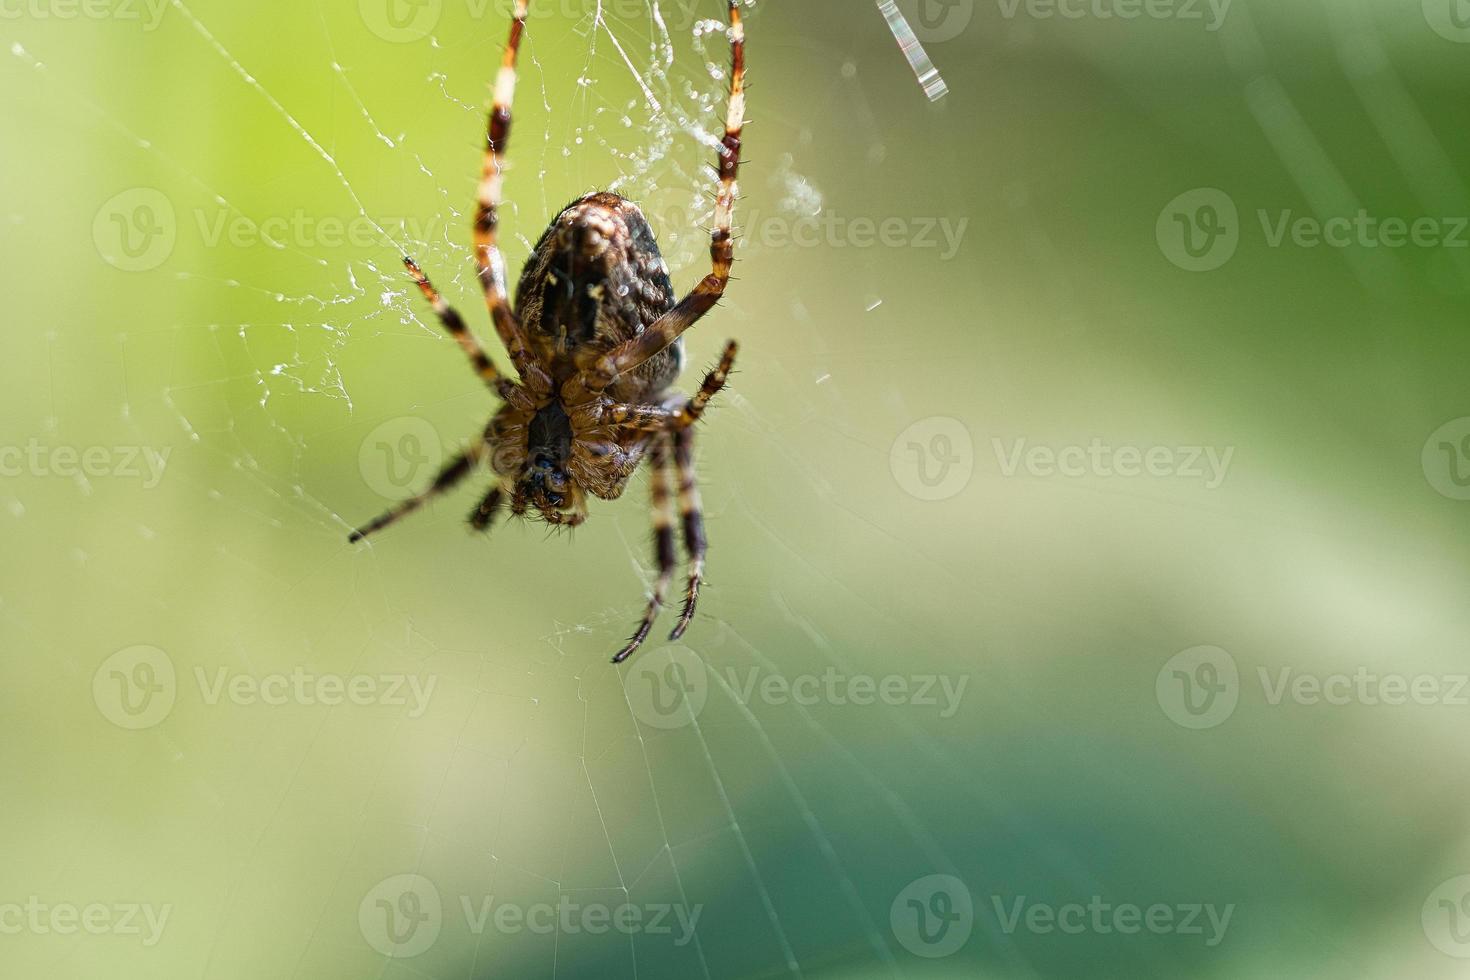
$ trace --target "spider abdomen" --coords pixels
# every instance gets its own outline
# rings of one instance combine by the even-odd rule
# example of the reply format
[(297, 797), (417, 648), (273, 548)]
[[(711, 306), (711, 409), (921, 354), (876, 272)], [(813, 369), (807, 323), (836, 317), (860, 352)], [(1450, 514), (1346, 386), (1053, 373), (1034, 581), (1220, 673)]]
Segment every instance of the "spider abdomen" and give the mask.
[[(578, 365), (634, 337), (674, 306), (675, 299), (668, 272), (650, 225), (638, 205), (610, 191), (583, 196), (566, 207), (548, 227), (525, 266), (517, 290), (517, 312), (530, 340), (543, 348), (548, 360), (570, 375)], [(619, 397), (631, 398), (658, 392), (672, 384), (683, 364), (682, 338), (644, 364), (620, 385)]]

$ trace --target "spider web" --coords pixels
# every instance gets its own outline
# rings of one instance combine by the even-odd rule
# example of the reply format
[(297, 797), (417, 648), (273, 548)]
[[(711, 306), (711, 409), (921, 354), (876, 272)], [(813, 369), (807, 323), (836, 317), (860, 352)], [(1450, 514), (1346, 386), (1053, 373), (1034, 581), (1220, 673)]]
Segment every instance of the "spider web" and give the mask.
[[(87, 582), (112, 582), (170, 625), (142, 635), (170, 653), (182, 677), (199, 665), (258, 674), (302, 668), (351, 676), (401, 672), (437, 680), (430, 711), (412, 720), (386, 710), (293, 706), (270, 715), (181, 697), (170, 722), (128, 743), (125, 774), (170, 757), (186, 786), (155, 784), (153, 801), (209, 843), (175, 853), (211, 863), (208, 884), (156, 867), (138, 876), (180, 894), (182, 944), (141, 961), (164, 976), (652, 976), (903, 975), (913, 962), (888, 930), (888, 901), (921, 874), (963, 872), (913, 790), (936, 777), (950, 782), (984, 821), (1023, 835), (923, 719), (743, 704), (727, 670), (851, 671), (855, 633), (902, 650), (907, 629), (872, 583), (846, 582), (810, 556), (822, 543), (775, 515), (793, 497), (837, 514), (859, 541), (954, 581), (939, 561), (905, 549), (894, 526), (848, 508), (829, 475), (838, 445), (884, 467), (887, 449), (833, 420), (861, 411), (843, 388), (843, 333), (820, 324), (798, 284), (739, 283), (719, 315), (690, 338), (696, 365), (728, 334), (773, 353), (758, 362), (795, 401), (770, 415), (738, 380), (722, 397), (703, 441), (703, 486), (713, 542), (711, 582), (687, 645), (711, 668), (707, 704), (687, 724), (660, 731), (641, 718), (628, 677), (605, 662), (643, 606), (635, 581), (651, 585), (641, 479), (621, 506), (602, 506), (574, 543), (511, 524), (477, 540), (457, 528), (475, 493), (464, 489), (365, 547), (348, 547), (345, 534), (387, 502), (363, 488), (364, 456), (427, 431), (443, 444), (415, 461), (417, 482), (494, 408), (398, 268), (399, 253), (413, 255), (491, 344), (467, 258), (468, 211), (486, 88), (504, 32), (504, 11), (465, 23), (449, 15), (418, 45), (345, 44), (357, 14), (310, 4), (276, 51), (247, 32), (249, 12), (194, 0), (172, 0), (159, 31), (209, 96), (181, 93), (202, 131), (224, 126), (242, 149), (214, 159), (179, 132), (85, 84), (86, 62), (62, 47), (14, 42), (9, 51), (37, 85), (96, 130), (95, 148), (151, 175), (177, 213), (179, 235), (240, 228), (260, 254), (237, 272), (231, 247), (182, 243), (144, 291), (159, 322), (81, 345), (59, 332), (42, 337), (50, 433), (74, 427), (69, 398), (91, 377), (116, 396), (112, 438), (172, 447), (166, 495), (137, 510), (128, 550), (191, 571), (154, 586), (127, 582), (122, 545), (74, 558)], [(723, 20), (676, 19), (670, 3), (650, 0), (635, 18), (593, 1), (581, 16), (534, 18), (525, 46), (503, 226), (512, 271), (561, 201), (549, 186), (607, 186), (647, 205), (678, 286), (701, 274), (712, 204), (707, 169), (727, 94)], [(493, 895), (498, 903), (670, 904), (703, 910), (686, 946), (649, 936), (465, 932), (456, 900)], [(800, 136), (800, 113), (762, 100), (763, 59), (776, 59), (772, 2), (751, 8), (753, 112), (743, 196), (781, 217), (819, 213), (823, 196), (801, 173), (810, 142), (784, 154), (760, 129)], [(384, 878), (422, 874), (444, 899), (444, 935), (423, 955), (391, 960), (366, 947), (357, 905)], [(289, 224), (298, 206), (273, 186), (284, 177), (318, 209), (362, 233), (363, 244), (343, 248)], [(869, 280), (842, 315), (869, 315), (883, 303), (878, 259), (860, 258)], [(547, 39), (570, 30), (577, 38), (576, 74), (548, 68)], [(871, 746), (898, 743), (912, 762), (914, 782), (867, 760)], [(741, 295), (769, 288), (785, 322), (755, 322)], [(873, 121), (849, 72), (827, 104)], [(1005, 936), (987, 938), (1007, 974), (1029, 972)], [(639, 658), (659, 669), (676, 655), (652, 640)], [(882, 38), (887, 27), (875, 10), (862, 9), (864, 35)], [(7, 504), (17, 519), (46, 507), (15, 496)], [(301, 102), (307, 85), (330, 86), (331, 100)], [(8, 604), (7, 621), (30, 633), (35, 627)], [(113, 493), (81, 478), (80, 493)]]

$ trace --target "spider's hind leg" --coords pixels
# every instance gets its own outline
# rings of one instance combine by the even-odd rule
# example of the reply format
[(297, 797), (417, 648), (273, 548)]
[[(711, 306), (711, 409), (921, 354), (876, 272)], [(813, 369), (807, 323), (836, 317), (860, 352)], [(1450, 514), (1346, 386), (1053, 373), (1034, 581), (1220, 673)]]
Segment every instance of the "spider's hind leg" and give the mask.
[(633, 654), (646, 639), (664, 601), (676, 564), (672, 515), (668, 481), (669, 437), (661, 433), (654, 436), (650, 450), (650, 504), (654, 535), (655, 557), (658, 567), (658, 575), (643, 618), (629, 641), (613, 658), (613, 663), (620, 663)]
[(694, 615), (702, 582), (707, 548), (701, 502), (696, 480), (693, 455), (694, 428), (681, 428), (674, 433), (675, 459), (679, 480), (678, 495), (686, 550), (690, 563), (690, 567), (683, 608), (678, 622), (670, 635), (670, 640), (677, 640), (683, 635)]

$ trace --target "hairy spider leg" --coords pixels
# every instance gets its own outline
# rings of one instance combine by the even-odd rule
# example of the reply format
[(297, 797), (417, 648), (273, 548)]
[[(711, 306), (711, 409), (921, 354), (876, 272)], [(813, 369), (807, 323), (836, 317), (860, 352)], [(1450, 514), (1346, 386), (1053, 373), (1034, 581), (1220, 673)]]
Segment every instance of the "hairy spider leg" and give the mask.
[(515, 387), (514, 383), (501, 375), (459, 313), (445, 301), (412, 258), (405, 256), (403, 260), (405, 267), (434, 311), (444, 328), (463, 350), (478, 376), (503, 398), (509, 398)]
[(724, 135), (717, 158), (718, 188), (711, 242), (712, 272), (670, 310), (638, 335), (615, 348), (589, 368), (588, 387), (594, 391), (604, 389), (620, 376), (635, 369), (667, 347), (717, 304), (727, 286), (733, 261), (732, 226), (737, 187), (745, 104), (745, 38), (738, 0), (728, 0), (732, 59), (730, 95)]
[(622, 404), (608, 404), (601, 408), (600, 421), (604, 424), (621, 426), (641, 431), (655, 432), (688, 427), (699, 420), (711, 401), (725, 386), (738, 351), (738, 343), (733, 340), (727, 342), (718, 365), (708, 372), (696, 393), (677, 408), (652, 405)]
[(669, 453), (669, 436), (659, 432), (653, 438), (649, 453), (650, 465), (650, 510), (654, 536), (654, 552), (658, 574), (642, 620), (627, 644), (614, 656), (612, 663), (620, 663), (632, 655), (646, 639), (663, 604), (677, 563), (674, 544), (673, 515), (668, 483)]
[(471, 527), (478, 531), (484, 531), (492, 524), (503, 503), (503, 492), (501, 487), (497, 485), (492, 487), (470, 515), (468, 521)]
[(487, 129), (487, 139), (477, 197), (477, 207), (474, 223), (474, 252), (478, 275), (495, 328), (523, 379), (531, 372), (540, 373), (528, 348), (523, 329), (506, 296), (504, 263), (498, 245), (498, 213), (503, 194), (505, 158), (511, 131), (511, 108), (516, 82), (516, 62), (528, 12), (528, 0), (516, 0), (507, 48), (497, 77)]
[(685, 428), (674, 431), (675, 458), (679, 480), (678, 491), (679, 506), (684, 534), (685, 550), (690, 562), (690, 569), (681, 616), (669, 638), (674, 641), (681, 637), (693, 618), (703, 577), (707, 544), (705, 536), (701, 501), (697, 486), (693, 455), (694, 443), (694, 428)]
[(428, 489), (421, 493), (398, 503), (378, 517), (349, 535), (349, 542), (355, 542), (387, 527), (421, 508), (426, 502), (448, 491), (460, 482), (482, 458), (486, 447), (483, 441), (478, 439), (442, 467)]
[(716, 367), (707, 373), (700, 387), (692, 397), (676, 411), (673, 424), (675, 428), (687, 428), (699, 420), (712, 400), (724, 387), (731, 371), (738, 351), (738, 342), (729, 340)]

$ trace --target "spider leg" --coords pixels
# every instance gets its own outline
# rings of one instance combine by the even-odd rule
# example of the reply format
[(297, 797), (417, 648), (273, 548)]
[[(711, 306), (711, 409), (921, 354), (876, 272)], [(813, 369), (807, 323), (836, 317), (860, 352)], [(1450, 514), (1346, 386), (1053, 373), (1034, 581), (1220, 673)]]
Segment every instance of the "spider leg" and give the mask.
[(587, 516), (586, 510), (577, 510), (567, 513), (563, 513), (554, 511), (542, 514), (542, 518), (550, 525), (558, 526), (577, 527), (585, 523)]
[(478, 440), (443, 466), (428, 489), (417, 495), (400, 502), (362, 527), (355, 530), (349, 535), (349, 541), (354, 543), (396, 522), (421, 508), (426, 502), (446, 492), (460, 482), (471, 470), (483, 454), (485, 444)]
[(699, 420), (711, 401), (724, 387), (732, 368), (738, 349), (737, 341), (731, 340), (727, 344), (716, 367), (708, 372), (699, 390), (682, 406), (675, 412), (674, 427), (682, 429), (692, 425)]
[(477, 339), (469, 330), (460, 314), (445, 301), (412, 258), (405, 256), (403, 260), (405, 267), (431, 306), (444, 328), (456, 341), (470, 360), (472, 366), (481, 379), (504, 398), (508, 398), (515, 384), (501, 376)]
[(728, 342), (718, 365), (708, 373), (696, 394), (674, 409), (665, 406), (618, 403), (602, 406), (599, 423), (648, 432), (659, 432), (685, 428), (698, 421), (715, 395), (724, 388), (738, 351), (738, 344), (733, 340)]
[(662, 431), (670, 427), (676, 417), (676, 410), (661, 406), (634, 404), (611, 404), (603, 407), (600, 422), (605, 425), (612, 425), (652, 432)]
[(484, 531), (491, 525), (498, 513), (503, 502), (503, 492), (501, 486), (497, 485), (492, 487), (468, 518), (469, 523), (475, 531)]
[(690, 560), (690, 569), (683, 608), (678, 622), (670, 635), (670, 640), (677, 640), (683, 635), (694, 615), (702, 582), (707, 544), (705, 535), (701, 503), (696, 481), (693, 456), (694, 429), (684, 428), (674, 431), (675, 458), (679, 479), (679, 504), (684, 532), (685, 548)]
[(676, 566), (672, 512), (668, 481), (668, 436), (661, 434), (654, 437), (650, 452), (650, 483), (651, 515), (654, 532), (655, 557), (658, 567), (658, 576), (643, 617), (630, 640), (613, 658), (613, 663), (623, 662), (635, 652), (647, 637), (663, 603)]
[(712, 272), (670, 310), (639, 334), (603, 356), (589, 370), (588, 385), (593, 389), (606, 388), (619, 376), (633, 370), (664, 349), (715, 306), (725, 291), (733, 262), (732, 227), (745, 107), (744, 80), (745, 73), (744, 30), (737, 0), (728, 0), (732, 57), (730, 96), (724, 136), (718, 158), (719, 183), (711, 241)]
[(523, 329), (506, 296), (504, 262), (498, 247), (498, 211), (503, 195), (505, 157), (511, 130), (511, 109), (516, 81), (516, 61), (527, 18), (528, 0), (515, 0), (514, 18), (511, 25), (508, 43), (496, 81), (487, 130), (487, 140), (477, 198), (477, 208), (474, 224), (474, 252), (479, 278), (496, 331), (523, 377), (534, 368), (534, 361), (527, 346)]

